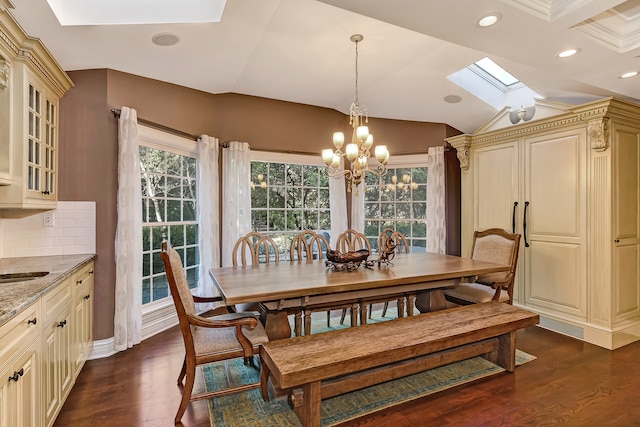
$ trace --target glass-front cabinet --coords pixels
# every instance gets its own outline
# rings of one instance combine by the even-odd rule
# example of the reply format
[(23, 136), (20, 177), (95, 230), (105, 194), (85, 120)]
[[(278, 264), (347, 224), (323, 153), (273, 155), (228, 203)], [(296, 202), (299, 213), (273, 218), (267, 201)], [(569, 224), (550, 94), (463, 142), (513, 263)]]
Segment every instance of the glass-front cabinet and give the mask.
[(18, 217), (56, 208), (57, 194), (59, 143), (58, 138), (59, 100), (74, 84), (39, 41), (26, 35), (8, 12), (0, 10), (0, 63), (3, 67), (2, 79), (5, 83), (0, 92), (0, 103), (6, 103), (9, 108), (3, 108), (0, 112), (0, 151), (10, 159), (7, 165), (0, 164), (0, 217)]

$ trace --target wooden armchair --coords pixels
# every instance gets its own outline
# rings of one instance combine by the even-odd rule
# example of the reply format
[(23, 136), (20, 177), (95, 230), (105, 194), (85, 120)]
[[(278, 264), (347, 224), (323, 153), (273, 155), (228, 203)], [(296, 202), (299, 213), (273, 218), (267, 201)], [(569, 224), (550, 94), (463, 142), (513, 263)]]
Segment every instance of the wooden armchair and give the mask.
[(206, 318), (196, 314), (195, 303), (219, 301), (221, 297), (206, 298), (193, 296), (186, 279), (180, 255), (166, 241), (162, 243), (161, 257), (163, 261), (171, 293), (177, 313), (185, 347), (185, 358), (177, 382), (180, 387), (186, 378), (183, 388), (182, 397), (174, 422), (179, 423), (188, 405), (192, 401), (243, 391), (259, 387), (260, 383), (249, 384), (217, 391), (192, 395), (197, 366), (229, 359), (243, 357), (246, 365), (255, 366), (253, 356), (258, 354), (260, 345), (268, 340), (265, 330), (256, 317), (257, 313), (234, 313)]
[(494, 301), (504, 302), (512, 304), (513, 300), (513, 290), (519, 249), (520, 235), (496, 228), (474, 232), (471, 258), (510, 266), (509, 272), (494, 273), (478, 276), (473, 283), (462, 283), (452, 288), (445, 289), (444, 293), (447, 300), (454, 303), (462, 305)]

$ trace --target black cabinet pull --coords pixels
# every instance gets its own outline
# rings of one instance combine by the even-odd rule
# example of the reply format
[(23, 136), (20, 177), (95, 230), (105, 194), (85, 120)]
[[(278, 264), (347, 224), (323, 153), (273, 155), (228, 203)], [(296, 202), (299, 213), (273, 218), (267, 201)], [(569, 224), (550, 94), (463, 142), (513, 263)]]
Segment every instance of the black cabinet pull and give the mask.
[(8, 381), (18, 381), (20, 377), (22, 377), (24, 373), (24, 369), (22, 368), (18, 371), (14, 371), (13, 375), (8, 377)]
[(88, 294), (84, 296), (85, 301), (86, 300), (90, 299), (90, 294)]
[(77, 280), (76, 283), (78, 284), (82, 284), (83, 281), (81, 280)]
[(67, 320), (66, 319), (63, 321), (59, 322), (57, 326), (62, 328), (67, 324)]
[(88, 274), (93, 275), (94, 273), (94, 271), (92, 270), (88, 272), (90, 273)]
[(50, 193), (50, 191), (46, 190), (40, 192), (44, 195), (49, 195)]
[(512, 233), (515, 233), (516, 231), (516, 209), (518, 205), (518, 203), (516, 200), (513, 204), (512, 219)]
[(27, 323), (30, 324), (36, 325), (37, 323), (37, 318), (34, 318), (29, 320), (28, 319)]
[(529, 204), (528, 200), (527, 202), (526, 200), (525, 204), (523, 220), (523, 232), (525, 243), (525, 247), (529, 247), (530, 246), (528, 242), (527, 241), (527, 211)]

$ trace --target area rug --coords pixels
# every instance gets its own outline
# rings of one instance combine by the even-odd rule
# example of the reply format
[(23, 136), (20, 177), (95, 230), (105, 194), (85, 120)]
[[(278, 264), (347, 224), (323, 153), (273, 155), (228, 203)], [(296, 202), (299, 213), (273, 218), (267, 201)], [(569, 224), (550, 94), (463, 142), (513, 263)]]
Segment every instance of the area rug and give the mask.
[[(404, 402), (412, 400), (504, 371), (504, 369), (479, 356), (468, 360), (451, 364), (335, 397), (323, 400), (321, 410), (321, 423), (323, 427), (329, 427)], [(276, 399), (272, 397), (269, 402), (263, 402), (259, 388), (249, 391), (219, 397), (208, 400), (211, 423), (213, 427), (276, 427), (301, 426), (300, 422), (288, 403), (286, 397)], [(245, 366), (240, 359), (208, 365), (203, 368), (206, 390), (212, 390), (228, 387), (227, 370), (234, 385), (245, 384), (259, 381), (259, 374), (258, 370)], [(535, 359), (535, 356), (516, 350), (516, 364), (521, 365)], [(320, 318), (314, 320), (312, 330), (318, 333), (327, 329), (325, 313), (322, 327)], [(331, 329), (344, 327), (339, 324), (339, 319), (332, 319)], [(375, 321), (385, 320), (375, 313), (372, 317)]]

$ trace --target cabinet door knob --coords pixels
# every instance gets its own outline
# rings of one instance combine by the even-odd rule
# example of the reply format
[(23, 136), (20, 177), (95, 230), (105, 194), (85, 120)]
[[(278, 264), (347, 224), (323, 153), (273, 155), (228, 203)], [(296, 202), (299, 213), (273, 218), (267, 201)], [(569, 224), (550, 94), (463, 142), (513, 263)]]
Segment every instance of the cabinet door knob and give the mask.
[(67, 324), (67, 320), (66, 319), (63, 321), (59, 322), (57, 326), (62, 328)]
[(78, 284), (82, 284), (83, 281), (81, 280), (77, 280), (76, 283)]
[(32, 318), (34, 319), (30, 319), (26, 322), (29, 324), (31, 324), (36, 325), (37, 323), (37, 318)]
[(85, 301), (86, 300), (90, 299), (90, 294), (88, 294), (84, 296)]
[(14, 371), (13, 375), (8, 377), (8, 381), (18, 381), (20, 377), (22, 377), (24, 373), (24, 369), (22, 368), (18, 371)]
[(619, 239), (615, 239), (614, 241), (615, 243), (619, 243), (621, 241)]

